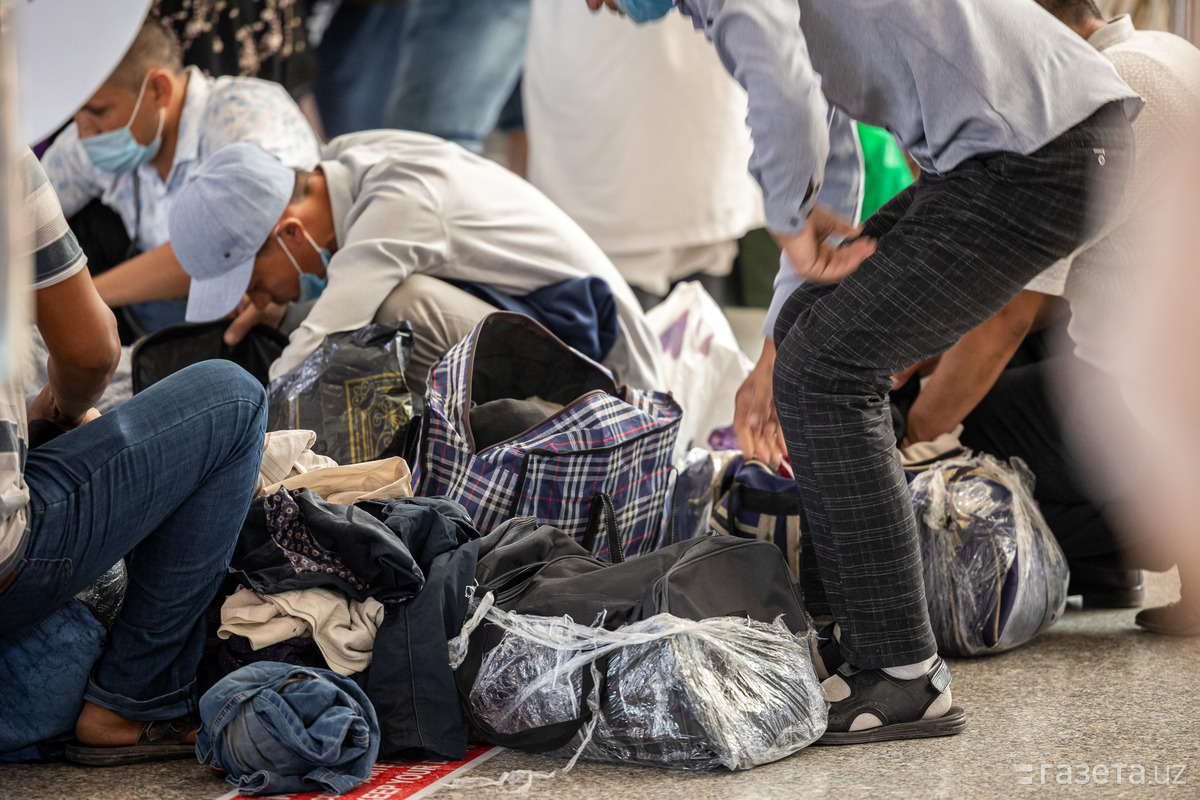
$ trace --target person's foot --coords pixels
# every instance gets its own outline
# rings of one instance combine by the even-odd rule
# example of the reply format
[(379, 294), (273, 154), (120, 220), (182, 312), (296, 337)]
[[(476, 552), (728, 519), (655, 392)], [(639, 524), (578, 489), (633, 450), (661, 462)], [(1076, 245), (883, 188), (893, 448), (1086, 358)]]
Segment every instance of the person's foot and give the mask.
[(959, 733), (966, 727), (966, 715), (962, 709), (952, 706), (949, 669), (941, 658), (935, 658), (927, 672), (912, 679), (898, 678), (882, 670), (859, 670), (846, 663), (832, 676), (822, 683), (822, 687), (831, 705), (826, 733), (816, 743), (824, 745), (854, 744), (880, 741), (947, 736)]
[(1138, 613), (1135, 619), (1136, 624), (1148, 632), (1166, 635), (1185, 637), (1200, 636), (1200, 603), (1180, 601), (1166, 606), (1145, 609)]
[(816, 641), (812, 654), (815, 671), (819, 680), (824, 681), (833, 675), (845, 661), (837, 640), (837, 630), (836, 623), (831, 619), (820, 621), (814, 621)]
[(1109, 565), (1090, 564), (1076, 561), (1069, 564), (1070, 572), (1068, 596), (1080, 596), (1084, 607), (1091, 608), (1139, 608), (1144, 601), (1144, 578), (1142, 570), (1129, 570)]
[(199, 718), (192, 714), (174, 720), (147, 722), (128, 720), (109, 710), (86, 700), (75, 725), (76, 742), (66, 747), (67, 758), (78, 763), (99, 766), (110, 766), (176, 758), (194, 757), (194, 747), (199, 726)]

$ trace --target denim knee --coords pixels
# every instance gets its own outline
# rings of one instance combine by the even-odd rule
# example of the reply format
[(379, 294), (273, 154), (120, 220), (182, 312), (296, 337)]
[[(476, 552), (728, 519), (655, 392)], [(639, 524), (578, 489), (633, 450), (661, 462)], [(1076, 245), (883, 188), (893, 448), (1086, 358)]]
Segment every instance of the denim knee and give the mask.
[(189, 366), (170, 377), (187, 382), (185, 390), (194, 393), (190, 395), (196, 403), (205, 404), (242, 400), (256, 407), (265, 425), (266, 403), (266, 392), (261, 383), (244, 369), (231, 361), (214, 359)]

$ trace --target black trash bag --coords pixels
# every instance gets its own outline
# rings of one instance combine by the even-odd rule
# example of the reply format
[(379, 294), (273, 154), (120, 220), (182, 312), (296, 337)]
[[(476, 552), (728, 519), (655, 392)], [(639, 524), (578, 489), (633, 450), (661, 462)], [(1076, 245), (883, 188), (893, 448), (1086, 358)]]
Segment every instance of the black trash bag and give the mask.
[(300, 366), (272, 382), (268, 388), (269, 430), (306, 429), (315, 431), (317, 439), (311, 450), (332, 458), (339, 464), (359, 463), (379, 458), (398, 435), (403, 440), (409, 423), (414, 415), (414, 400), (404, 376), (413, 349), (413, 335), (409, 323), (403, 322), (398, 326), (370, 325), (356, 331), (328, 334), (322, 343)]
[(224, 343), (223, 336), (229, 324), (229, 320), (217, 320), (213, 322), (172, 326), (142, 338), (132, 347), (131, 360), (133, 393), (137, 394), (157, 382), (193, 364), (208, 360), (219, 359), (232, 361), (243, 368), (266, 386), (270, 365), (280, 356), (289, 339), (280, 331), (264, 325), (254, 326), (240, 342), (232, 347)]

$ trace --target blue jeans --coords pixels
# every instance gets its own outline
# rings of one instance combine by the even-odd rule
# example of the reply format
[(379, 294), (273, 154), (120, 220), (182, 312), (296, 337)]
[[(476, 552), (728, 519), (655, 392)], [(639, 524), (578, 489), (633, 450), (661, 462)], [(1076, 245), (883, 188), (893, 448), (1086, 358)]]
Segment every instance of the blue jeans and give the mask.
[(357, 131), (386, 127), (427, 133), (456, 142), (474, 152), (482, 154), (484, 137), (499, 124), (503, 129), (523, 128), (518, 81), (522, 70), (531, 0), (410, 0), (404, 3), (341, 4), (317, 50), (321, 76), (313, 88), (326, 134), (331, 137)]
[(407, 3), (341, 3), (315, 52), (320, 75), (312, 87), (325, 134), (331, 138), (345, 134), (384, 127), (384, 110), (391, 92), (402, 46), (407, 15)]
[(504, 110), (505, 125), (519, 128), (510, 103), (522, 71), (530, 12), (530, 0), (412, 0), (396, 7), (407, 12), (406, 28), (392, 90), (384, 115), (384, 126), (432, 134), (455, 142), (476, 153), (482, 153), (484, 137), (495, 127)]
[(314, 669), (273, 662), (261, 662), (242, 667), (219, 680), (200, 700), (202, 727), (197, 738), (197, 753), (200, 761), (228, 772), (226, 781), (247, 795), (318, 791), (343, 794), (369, 777), (380, 747), (380, 726), (371, 702), (352, 678), (322, 669)]
[(123, 605), (111, 629), (108, 647), (93, 671), (84, 698), (131, 720), (167, 720), (196, 709), (195, 676), (204, 642), (203, 612), (218, 589), (251, 500), (259, 470), (265, 433), (265, 392), (247, 372), (228, 362), (211, 361), (192, 366), (151, 387), (111, 412), (30, 452), (24, 474), (30, 490), (28, 545), (12, 583), (0, 596), (0, 632), (46, 616), (86, 587), (123, 556), (127, 556), (129, 583)]

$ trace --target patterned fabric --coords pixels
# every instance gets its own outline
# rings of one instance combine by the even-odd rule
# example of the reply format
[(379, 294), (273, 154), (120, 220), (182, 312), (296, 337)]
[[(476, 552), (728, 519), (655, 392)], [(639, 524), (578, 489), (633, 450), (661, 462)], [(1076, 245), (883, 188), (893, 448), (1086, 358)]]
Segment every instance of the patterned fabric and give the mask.
[[(117, 175), (99, 170), (91, 164), (80, 144), (77, 126), (71, 122), (43, 156), (43, 165), (68, 217), (74, 215), (95, 197), (120, 214), (128, 235), (143, 252), (169, 241), (168, 216), (175, 195), (204, 159), (222, 147), (237, 142), (254, 142), (276, 155), (286, 166), (311, 170), (319, 160), (319, 141), (298, 106), (279, 85), (251, 78), (207, 78), (191, 67), (172, 168), (164, 182), (153, 164), (145, 164), (136, 173)], [(139, 220), (134, 195), (135, 174), (140, 186), (141, 215)]]
[[(597, 494), (610, 493), (626, 556), (653, 551), (663, 543), (666, 494), (670, 477), (672, 454), (682, 411), (669, 395), (630, 389), (627, 398), (618, 397), (611, 377), (603, 368), (568, 348), (528, 317), (502, 312), (486, 317), (467, 338), (454, 347), (431, 372), (421, 439), (417, 485), (421, 496), (444, 495), (464, 506), (481, 532), (486, 533), (513, 516), (532, 516), (581, 540), (587, 528), (590, 505)], [(475, 453), (466, 415), (472, 406), (471, 387), (476, 368), (475, 349), (479, 341), (507, 342), (512, 325), (524, 326), (562, 352), (562, 373), (581, 367), (595, 371), (598, 383), (607, 383), (608, 391), (589, 391), (517, 438)], [(596, 555), (607, 556), (607, 541), (597, 536)]]
[[(29, 150), (16, 161), (13, 177), (27, 216), (26, 230), (31, 234), (35, 290), (47, 288), (71, 277), (86, 266), (86, 261), (76, 239), (67, 226), (57, 199), (37, 159)], [(27, 432), (23, 382), (19, 376), (12, 381), (0, 384), (0, 576), (6, 574), (20, 554), (26, 526), (25, 507), (29, 500), (28, 489), (23, 478)]]
[(277, 492), (264, 498), (267, 526), (272, 538), (290, 561), (296, 573), (320, 573), (334, 575), (348, 582), (361, 591), (367, 587), (366, 582), (360, 579), (344, 562), (338, 555), (322, 547), (308, 529), (298, 505), (286, 488), (280, 488)]
[(197, 66), (210, 76), (232, 75), (265, 79), (283, 84), (288, 90), (298, 94), (313, 77), (314, 63), (308, 47), (305, 17), (307, 3), (302, 0), (155, 0), (153, 8), (174, 31), (182, 46), (185, 64)]

